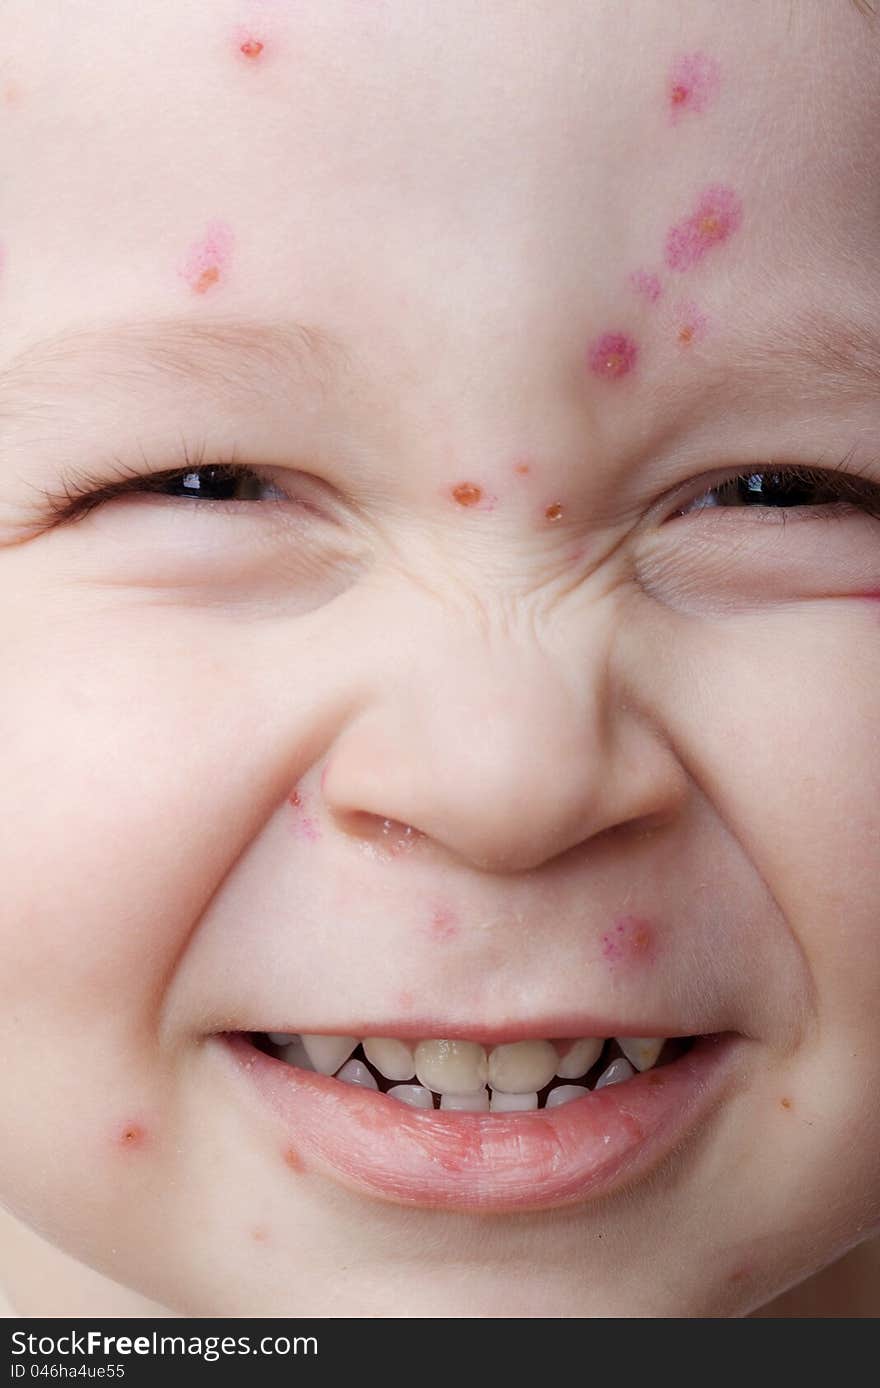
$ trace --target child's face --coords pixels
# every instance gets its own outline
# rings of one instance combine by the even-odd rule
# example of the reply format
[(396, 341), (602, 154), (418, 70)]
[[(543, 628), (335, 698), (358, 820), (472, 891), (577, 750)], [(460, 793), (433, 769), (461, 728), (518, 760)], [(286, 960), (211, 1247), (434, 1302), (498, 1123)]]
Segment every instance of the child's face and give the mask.
[[(57, 6), (7, 0), (3, 15), (0, 398), (2, 1040), (0, 1196), (15, 1216), (78, 1259), (165, 1305), (194, 1314), (739, 1315), (869, 1235), (880, 1217), (880, 932), (880, 739), (880, 420), (877, 172), (880, 36), (847, 0), (770, 5), (418, 3), (388, 0)], [(242, 1032), (502, 1042), (727, 1034), (641, 1075), (540, 1113), (425, 1112), (245, 1049)], [(46, 495), (117, 480), (120, 470), (168, 474), (161, 493), (129, 490), (55, 524)], [(815, 478), (778, 470), (840, 467), (863, 476), (850, 503)], [(546, 1098), (538, 1044), (514, 1083)], [(434, 1089), (473, 1085), (440, 1066)]]

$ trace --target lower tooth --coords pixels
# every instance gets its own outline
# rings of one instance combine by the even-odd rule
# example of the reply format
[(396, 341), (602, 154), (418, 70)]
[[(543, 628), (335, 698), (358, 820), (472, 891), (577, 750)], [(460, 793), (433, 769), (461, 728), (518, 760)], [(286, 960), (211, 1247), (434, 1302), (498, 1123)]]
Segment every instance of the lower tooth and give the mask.
[(631, 1064), (625, 1058), (619, 1058), (614, 1060), (598, 1078), (595, 1085), (596, 1090), (609, 1085), (622, 1082), (634, 1076), (636, 1072)]
[(448, 1111), (489, 1112), (489, 1092), (484, 1088), (478, 1093), (467, 1095), (442, 1095), (440, 1101), (440, 1109)]
[(490, 1112), (505, 1112), (528, 1111), (537, 1109), (538, 1103), (538, 1092), (522, 1093), (513, 1093), (499, 1092), (493, 1090), (491, 1095)]
[(388, 1095), (409, 1106), (416, 1108), (434, 1110), (433, 1097), (431, 1091), (420, 1085), (399, 1084), (391, 1087), (386, 1091)]
[(589, 1091), (586, 1086), (567, 1084), (555, 1087), (547, 1095), (545, 1102), (545, 1107), (550, 1108), (563, 1105), (585, 1096)]
[(335, 1078), (344, 1083), (374, 1090), (378, 1090), (377, 1081), (365, 1063), (359, 1060), (349, 1059), (336, 1073)]

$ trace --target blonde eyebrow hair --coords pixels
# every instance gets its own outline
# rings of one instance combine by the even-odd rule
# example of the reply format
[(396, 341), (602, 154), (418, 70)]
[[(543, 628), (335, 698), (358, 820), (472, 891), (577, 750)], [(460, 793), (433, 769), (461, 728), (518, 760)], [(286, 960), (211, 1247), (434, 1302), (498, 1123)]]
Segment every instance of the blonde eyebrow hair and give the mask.
[(0, 368), (0, 425), (41, 423), (51, 410), (49, 394), (53, 386), (62, 393), (80, 380), (94, 389), (106, 381), (121, 390), (163, 382), (199, 389), (222, 402), (253, 398), (255, 373), (267, 374), (288, 385), (302, 384), (325, 392), (332, 382), (353, 377), (353, 357), (347, 346), (324, 330), (288, 320), (261, 321), (233, 316), (200, 321), (177, 317), (127, 320), (107, 325), (73, 327), (26, 346)]

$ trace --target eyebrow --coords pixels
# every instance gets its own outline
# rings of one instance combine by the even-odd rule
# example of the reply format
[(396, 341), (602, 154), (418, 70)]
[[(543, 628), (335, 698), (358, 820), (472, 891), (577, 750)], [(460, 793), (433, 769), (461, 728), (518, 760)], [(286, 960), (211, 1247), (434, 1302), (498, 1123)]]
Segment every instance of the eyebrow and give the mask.
[(252, 399), (256, 381), (273, 376), (281, 388), (302, 384), (322, 390), (355, 376), (352, 350), (327, 331), (287, 320), (266, 321), (235, 317), (214, 318), (202, 321), (178, 318), (128, 320), (103, 327), (78, 326), (31, 344), (0, 367), (0, 425), (43, 423), (51, 409), (50, 392), (54, 386), (61, 395), (79, 384), (93, 389), (107, 381), (121, 391), (143, 390), (144, 385), (179, 384), (189, 389), (195, 386), (219, 403)]

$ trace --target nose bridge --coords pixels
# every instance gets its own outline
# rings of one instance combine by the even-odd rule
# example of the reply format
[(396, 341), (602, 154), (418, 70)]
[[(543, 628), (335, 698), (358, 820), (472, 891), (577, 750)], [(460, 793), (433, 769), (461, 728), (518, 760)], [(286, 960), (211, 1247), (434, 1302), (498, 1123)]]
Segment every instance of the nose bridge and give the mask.
[(597, 622), (574, 651), (547, 643), (525, 620), (492, 622), (484, 614), (479, 622), (436, 640), (437, 630), (414, 635), (406, 660), (395, 662), (393, 679), (382, 685), (332, 748), (323, 791), (330, 811), (376, 815), (412, 826), (456, 856), (482, 869), (503, 872), (528, 870), (621, 820), (657, 812), (670, 788), (668, 756), (639, 724), (618, 725), (610, 715), (608, 632)]

